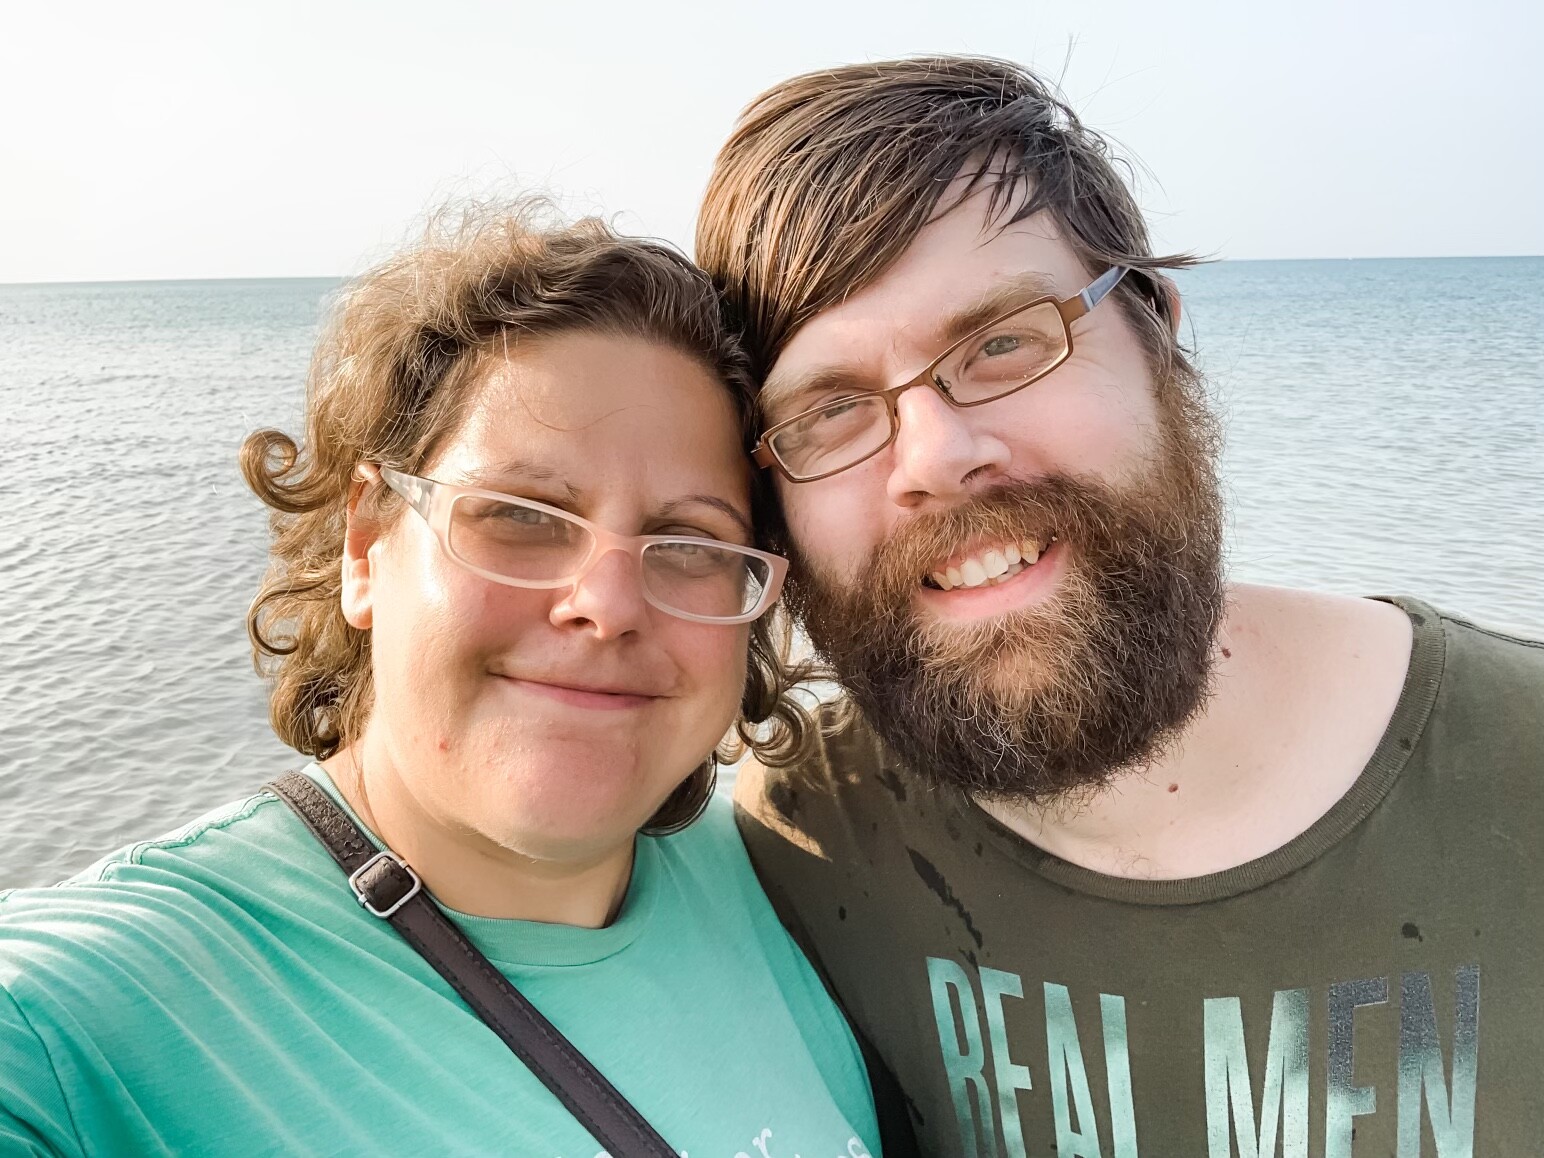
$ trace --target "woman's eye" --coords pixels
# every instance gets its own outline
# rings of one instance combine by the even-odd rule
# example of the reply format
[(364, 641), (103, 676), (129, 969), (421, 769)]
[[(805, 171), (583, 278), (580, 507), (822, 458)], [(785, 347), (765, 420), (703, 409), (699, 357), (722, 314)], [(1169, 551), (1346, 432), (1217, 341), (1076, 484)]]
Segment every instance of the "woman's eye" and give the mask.
[(981, 353), (986, 356), (993, 357), (1014, 353), (1020, 348), (1021, 340), (1019, 336), (1011, 334), (998, 334), (991, 337), (982, 345)]
[(498, 513), (507, 521), (521, 525), (532, 526), (541, 525), (552, 520), (550, 516), (543, 512), (528, 508), (511, 505), (504, 505)]

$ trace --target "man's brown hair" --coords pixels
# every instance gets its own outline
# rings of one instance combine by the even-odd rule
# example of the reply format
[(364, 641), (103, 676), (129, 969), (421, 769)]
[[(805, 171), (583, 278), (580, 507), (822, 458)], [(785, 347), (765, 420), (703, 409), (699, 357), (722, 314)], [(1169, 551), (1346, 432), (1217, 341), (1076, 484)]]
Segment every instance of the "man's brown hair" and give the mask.
[(1047, 209), (1091, 275), (1117, 264), (1134, 268), (1116, 294), (1163, 379), (1175, 352), (1165, 291), (1145, 272), (1194, 264), (1186, 255), (1154, 256), (1144, 219), (1125, 178), (1129, 170), (1104, 137), (1087, 127), (1051, 86), (1017, 63), (982, 57), (930, 56), (847, 66), (800, 75), (767, 90), (747, 107), (716, 160), (697, 225), (696, 254), (745, 324), (754, 371), (763, 378), (793, 334), (816, 314), (873, 281), (902, 254), (939, 207), (940, 198), (956, 177), (967, 173), (969, 189), (991, 187), (990, 218), (1005, 225)]

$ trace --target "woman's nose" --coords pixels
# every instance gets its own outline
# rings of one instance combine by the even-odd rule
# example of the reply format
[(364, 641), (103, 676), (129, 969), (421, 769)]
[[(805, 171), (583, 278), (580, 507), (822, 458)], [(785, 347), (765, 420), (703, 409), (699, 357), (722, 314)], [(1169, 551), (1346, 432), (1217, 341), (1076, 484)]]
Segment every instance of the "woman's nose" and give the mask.
[(643, 578), (636, 558), (624, 550), (615, 549), (599, 553), (573, 580), (567, 591), (553, 606), (549, 618), (555, 626), (589, 628), (598, 639), (614, 639), (642, 628), (649, 615), (649, 606), (643, 592)]

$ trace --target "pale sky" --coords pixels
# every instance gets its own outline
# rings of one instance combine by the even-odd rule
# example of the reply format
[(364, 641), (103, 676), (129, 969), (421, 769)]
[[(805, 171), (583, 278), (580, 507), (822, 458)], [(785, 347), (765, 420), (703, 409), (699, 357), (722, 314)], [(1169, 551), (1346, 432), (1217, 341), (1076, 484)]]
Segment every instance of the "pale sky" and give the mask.
[(782, 0), (775, 4), (353, 0), (57, 0), (5, 2), (0, 29), (0, 281), (342, 275), (362, 270), (444, 198), (550, 188), (572, 209), (611, 212), (624, 229), (687, 243), (712, 156), (743, 105), (765, 86), (794, 73), (841, 62), (928, 51), (973, 51), (1018, 59), (1056, 76), (1086, 119), (1112, 135), (1151, 172), (1140, 191), (1161, 245), (1239, 258), (1544, 254), (1544, 6), (1533, 0), (1253, 3), (1248, 0), (934, 0)]

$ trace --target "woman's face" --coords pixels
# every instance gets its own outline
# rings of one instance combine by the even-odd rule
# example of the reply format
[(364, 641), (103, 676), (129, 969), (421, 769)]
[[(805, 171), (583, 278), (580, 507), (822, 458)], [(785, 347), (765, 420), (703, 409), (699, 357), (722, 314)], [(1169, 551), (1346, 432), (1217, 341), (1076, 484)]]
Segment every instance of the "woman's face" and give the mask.
[[(459, 566), (441, 548), (426, 521), (405, 508), (370, 541), (351, 544), (353, 574), (344, 586), (349, 621), (371, 630), (375, 701), (361, 758), (383, 755), (418, 806), (438, 822), (540, 861), (598, 855), (632, 837), (680, 782), (703, 761), (734, 719), (745, 675), (749, 627), (697, 623), (672, 616), (644, 601), (635, 561), (616, 551), (599, 559), (579, 583), (537, 591), (495, 584)], [(465, 423), (418, 473), (428, 478), (536, 499), (623, 534), (688, 534), (750, 545), (749, 476), (733, 407), (724, 386), (695, 359), (651, 340), (577, 331), (522, 343), (477, 386)]]

